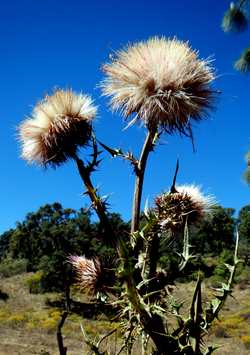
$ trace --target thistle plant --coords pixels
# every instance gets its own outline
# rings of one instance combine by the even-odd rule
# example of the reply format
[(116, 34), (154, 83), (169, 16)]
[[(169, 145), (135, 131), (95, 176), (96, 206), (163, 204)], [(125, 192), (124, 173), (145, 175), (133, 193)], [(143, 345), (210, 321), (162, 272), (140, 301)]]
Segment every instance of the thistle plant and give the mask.
[[(129, 45), (117, 53), (110, 62), (103, 65), (104, 78), (100, 85), (104, 95), (110, 97), (110, 106), (115, 110), (120, 110), (123, 116), (130, 121), (129, 125), (139, 123), (147, 134), (138, 158), (131, 152), (124, 152), (119, 148), (113, 148), (97, 139), (92, 123), (97, 110), (89, 96), (59, 89), (36, 105), (31, 116), (20, 125), (20, 137), (22, 144), (22, 157), (31, 163), (35, 162), (40, 165), (58, 167), (69, 159), (74, 160), (79, 173), (91, 202), (91, 207), (95, 210), (100, 221), (103, 238), (102, 243), (113, 246), (116, 251), (115, 267), (111, 265), (107, 266), (100, 256), (90, 259), (80, 256), (72, 256), (68, 259), (76, 273), (76, 281), (83, 292), (91, 293), (94, 298), (101, 293), (106, 295), (101, 301), (111, 303), (118, 313), (117, 317), (124, 341), (116, 355), (123, 353), (134, 354), (134, 344), (138, 339), (142, 339), (142, 353), (162, 354), (211, 354), (214, 348), (205, 346), (204, 338), (213, 321), (218, 315), (227, 297), (231, 293), (234, 275), (238, 262), (237, 256), (238, 240), (237, 238), (234, 265), (227, 265), (231, 278), (218, 290), (219, 294), (205, 309), (202, 300), (201, 281), (198, 277), (188, 317), (180, 315), (181, 303), (174, 299), (169, 289), (178, 275), (185, 273), (185, 267), (196, 254), (190, 253), (191, 247), (189, 237), (193, 227), (211, 211), (215, 202), (211, 196), (204, 196), (196, 185), (177, 185), (178, 161), (170, 190), (157, 196), (153, 206), (144, 208), (144, 224), (141, 219), (141, 205), (144, 177), (149, 154), (156, 149), (163, 134), (177, 134), (192, 138), (192, 124), (206, 118), (212, 106), (215, 92), (210, 86), (215, 77), (211, 61), (200, 59), (197, 51), (192, 50), (189, 44), (173, 39), (153, 37), (147, 41)], [(101, 147), (114, 157), (119, 157), (131, 163), (135, 176), (135, 182), (131, 220), (131, 230), (127, 237), (118, 237), (109, 221), (107, 203), (92, 182), (92, 174), (100, 165), (100, 151)], [(169, 243), (183, 235), (183, 249), (176, 252), (179, 257), (178, 270), (175, 270), (175, 276), (159, 268), (159, 249), (162, 238), (169, 238)], [(89, 338), (81, 325), (84, 340), (93, 354), (108, 354), (99, 348), (104, 339), (112, 335), (115, 329), (97, 342)], [(82, 160), (79, 155), (80, 148), (86, 146), (92, 150), (90, 159), (86, 156)], [(67, 353), (60, 337), (59, 349), (61, 354)], [(170, 327), (169, 317), (176, 317), (176, 327)], [(60, 332), (65, 319), (60, 324)], [(174, 253), (170, 247), (169, 253)]]

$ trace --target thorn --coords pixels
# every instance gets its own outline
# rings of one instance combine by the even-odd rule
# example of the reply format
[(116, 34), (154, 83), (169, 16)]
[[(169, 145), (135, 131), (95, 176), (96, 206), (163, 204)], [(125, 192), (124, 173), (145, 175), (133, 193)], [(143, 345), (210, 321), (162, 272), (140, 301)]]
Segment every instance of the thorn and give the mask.
[(170, 191), (172, 193), (176, 193), (178, 192), (175, 187), (176, 181), (177, 176), (179, 168), (179, 158), (178, 158), (176, 163), (176, 167), (174, 176), (172, 185)]

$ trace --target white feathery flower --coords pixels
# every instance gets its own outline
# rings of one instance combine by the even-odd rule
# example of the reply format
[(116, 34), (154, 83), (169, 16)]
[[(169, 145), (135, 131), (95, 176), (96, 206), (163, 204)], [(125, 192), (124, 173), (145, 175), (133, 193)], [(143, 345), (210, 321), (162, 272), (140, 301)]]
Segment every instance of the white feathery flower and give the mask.
[(210, 87), (210, 83), (214, 80), (214, 73), (210, 61), (198, 59), (198, 52), (192, 50), (187, 43), (172, 39), (154, 37), (147, 41), (129, 45), (123, 50), (118, 51), (116, 56), (111, 62), (104, 65), (103, 70), (107, 76), (101, 84), (103, 94), (111, 98), (111, 107), (115, 110), (120, 109), (126, 118), (135, 112), (137, 120), (143, 122), (149, 128), (156, 125), (162, 126), (167, 132), (172, 133), (176, 131), (183, 133), (190, 133), (190, 118), (196, 121), (200, 120), (205, 116), (212, 105), (213, 92)]
[(176, 190), (180, 193), (184, 195), (188, 195), (192, 199), (193, 203), (200, 207), (204, 213), (210, 213), (211, 211), (211, 207), (213, 207), (216, 203), (215, 199), (213, 195), (204, 195), (201, 191), (201, 190), (200, 186), (192, 185), (187, 185), (178, 185), (176, 186)]
[(96, 107), (93, 105), (92, 100), (89, 96), (81, 94), (76, 94), (71, 90), (57, 90), (51, 96), (47, 96), (34, 107), (31, 118), (26, 119), (19, 127), (19, 134), (22, 145), (22, 157), (30, 163), (36, 163), (43, 166), (50, 165), (54, 166), (59, 165), (64, 162), (70, 157), (74, 156), (79, 146), (83, 146), (87, 144), (90, 138), (92, 129), (92, 121), (96, 114)]

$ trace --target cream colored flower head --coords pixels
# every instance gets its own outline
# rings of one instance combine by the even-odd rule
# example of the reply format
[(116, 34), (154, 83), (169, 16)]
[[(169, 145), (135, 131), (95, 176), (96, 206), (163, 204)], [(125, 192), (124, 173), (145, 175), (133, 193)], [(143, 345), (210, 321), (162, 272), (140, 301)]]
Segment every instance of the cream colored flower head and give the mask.
[(215, 205), (215, 200), (213, 196), (206, 196), (202, 194), (199, 187), (192, 185), (182, 185), (174, 187), (177, 192), (168, 192), (156, 197), (155, 202), (155, 209), (156, 215), (162, 228), (166, 230), (177, 231), (184, 227), (187, 220), (188, 225), (195, 224), (199, 222), (204, 218), (206, 214), (211, 213), (212, 209)]
[(69, 158), (74, 156), (78, 147), (86, 145), (91, 137), (92, 125), (92, 121), (96, 114), (96, 107), (94, 106), (90, 97), (82, 94), (76, 94), (71, 90), (59, 90), (54, 92), (51, 96), (46, 96), (42, 101), (37, 104), (33, 110), (31, 117), (22, 122), (19, 128), (19, 134), (22, 145), (22, 157), (30, 163), (36, 163), (43, 166), (51, 165), (56, 166), (64, 162)]
[(190, 117), (195, 121), (201, 120), (211, 107), (213, 95), (210, 85), (214, 78), (214, 72), (209, 61), (199, 59), (197, 52), (192, 50), (187, 43), (172, 39), (154, 37), (144, 42), (140, 42), (129, 46), (123, 50), (118, 51), (116, 56), (111, 62), (104, 65), (103, 70), (107, 76), (101, 84), (103, 94), (111, 98), (111, 107), (115, 110), (120, 109), (126, 118), (134, 113), (137, 120), (143, 122), (149, 129), (151, 126), (160, 125), (169, 133), (177, 131), (184, 134), (190, 132)]
[(76, 273), (77, 282), (80, 288), (88, 293), (97, 293), (102, 287), (101, 281), (102, 277), (102, 270), (100, 261), (97, 259), (89, 259), (84, 256), (70, 256), (69, 261), (72, 265)]

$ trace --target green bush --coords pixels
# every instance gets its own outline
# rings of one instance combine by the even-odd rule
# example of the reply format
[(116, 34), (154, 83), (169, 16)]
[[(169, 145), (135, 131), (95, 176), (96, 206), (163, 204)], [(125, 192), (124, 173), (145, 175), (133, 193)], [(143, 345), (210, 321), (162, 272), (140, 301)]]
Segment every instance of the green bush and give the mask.
[(9, 256), (7, 256), (0, 264), (0, 276), (5, 277), (10, 277), (14, 275), (23, 273), (27, 271), (27, 260), (25, 259), (13, 259)]
[(237, 283), (241, 282), (245, 282), (246, 283), (250, 282), (250, 266), (246, 266), (242, 264), (241, 264), (238, 270), (237, 269), (236, 277), (236, 281)]
[(220, 278), (226, 279), (229, 273), (229, 272), (225, 264), (232, 264), (233, 260), (233, 255), (231, 251), (227, 249), (224, 249), (221, 253), (219, 257), (217, 266), (215, 268), (214, 272), (214, 276), (216, 276)]
[(214, 288), (222, 287), (221, 286), (221, 284), (226, 281), (225, 280), (223, 277), (216, 275), (214, 275), (209, 278), (208, 279), (208, 285)]
[(29, 292), (34, 294), (41, 293), (43, 292), (42, 283), (43, 272), (41, 271), (37, 271), (36, 273), (29, 277), (26, 281), (26, 283), (29, 289)]
[(205, 276), (205, 273), (201, 270), (197, 270), (193, 272), (190, 277), (191, 277), (191, 279), (195, 281), (199, 278), (200, 280), (204, 280)]

